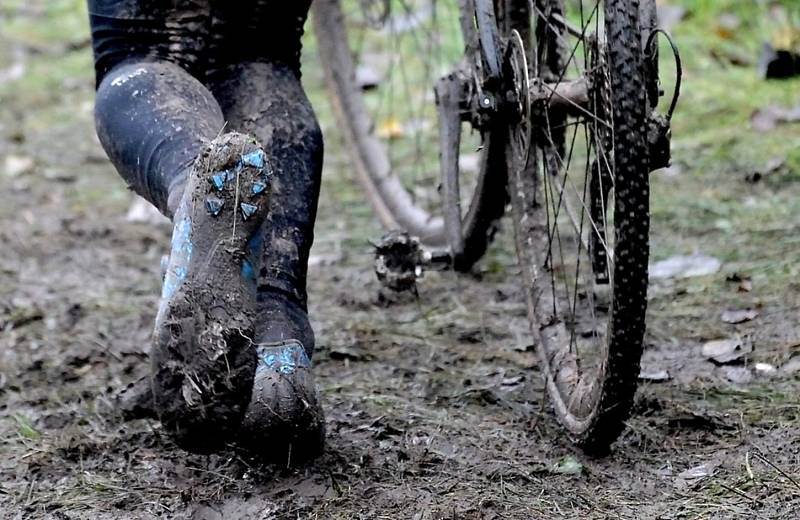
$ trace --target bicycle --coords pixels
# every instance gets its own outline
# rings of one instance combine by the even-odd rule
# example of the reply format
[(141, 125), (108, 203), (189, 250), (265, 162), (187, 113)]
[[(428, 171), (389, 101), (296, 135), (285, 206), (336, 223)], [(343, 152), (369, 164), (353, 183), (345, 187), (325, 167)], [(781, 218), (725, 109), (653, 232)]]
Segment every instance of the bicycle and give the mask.
[(575, 443), (589, 453), (604, 453), (621, 433), (634, 401), (643, 346), (647, 300), (650, 172), (669, 163), (670, 122), (680, 91), (680, 57), (668, 34), (677, 62), (678, 80), (666, 118), (656, 112), (661, 93), (658, 70), (657, 27), (655, 0), (354, 0), (316, 0), (314, 22), (321, 58), (339, 126), (351, 151), (356, 173), (383, 225), (394, 232), (378, 246), (378, 275), (393, 289), (411, 288), (424, 265), (441, 264), (466, 272), (485, 254), (510, 201), (516, 248), (532, 332), (538, 337), (536, 350), (556, 415)]

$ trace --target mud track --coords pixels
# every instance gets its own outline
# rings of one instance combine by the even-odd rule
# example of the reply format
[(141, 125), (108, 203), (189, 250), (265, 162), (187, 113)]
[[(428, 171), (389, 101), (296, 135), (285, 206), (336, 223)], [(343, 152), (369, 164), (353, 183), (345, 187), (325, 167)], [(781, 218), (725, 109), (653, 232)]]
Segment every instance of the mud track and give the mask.
[[(169, 245), (170, 227), (164, 220), (133, 221), (126, 216), (134, 199), (110, 167), (93, 136), (91, 117), (92, 83), (85, 50), (77, 50), (83, 76), (65, 78), (56, 94), (27, 101), (30, 113), (0, 103), (0, 157), (32, 157), (32, 167), (0, 179), (0, 517), (74, 519), (159, 518), (523, 519), (538, 518), (792, 518), (800, 509), (800, 421), (797, 374), (783, 369), (800, 352), (797, 314), (800, 288), (789, 281), (776, 289), (755, 276), (748, 292), (740, 291), (733, 265), (705, 278), (660, 282), (652, 287), (644, 368), (648, 371), (668, 370), (671, 381), (641, 385), (634, 414), (610, 458), (590, 459), (573, 450), (544, 399), (517, 282), (509, 229), (503, 229), (498, 243), (473, 275), (431, 274), (419, 285), (419, 299), (384, 294), (373, 276), (369, 242), (381, 235), (362, 197), (348, 181), (348, 163), (330, 121), (323, 120), (328, 141), (323, 194), (309, 277), (310, 307), (319, 347), (313, 361), (327, 417), (328, 444), (324, 456), (311, 464), (258, 467), (228, 450), (212, 456), (189, 455), (170, 442), (157, 421), (119, 419), (112, 401), (119, 391), (148, 372), (148, 354), (160, 283), (159, 260)], [(653, 241), (657, 257), (667, 250), (718, 247), (714, 229), (670, 228), (679, 219), (656, 200)], [(703, 342), (735, 334), (752, 340), (756, 349), (741, 366), (715, 366), (700, 354)], [(658, 181), (653, 192), (691, 198), (706, 183), (717, 183), (713, 173), (697, 171), (698, 178)], [(748, 244), (768, 262), (785, 236), (752, 231)], [(719, 314), (733, 306), (759, 308), (759, 318), (737, 325), (720, 323)], [(758, 196), (800, 195), (797, 181), (759, 187)], [(750, 369), (759, 361), (779, 368), (767, 376)], [(684, 167), (692, 169), (692, 151), (682, 148)], [(730, 197), (744, 189), (733, 179)], [(783, 224), (797, 232), (796, 218)]]

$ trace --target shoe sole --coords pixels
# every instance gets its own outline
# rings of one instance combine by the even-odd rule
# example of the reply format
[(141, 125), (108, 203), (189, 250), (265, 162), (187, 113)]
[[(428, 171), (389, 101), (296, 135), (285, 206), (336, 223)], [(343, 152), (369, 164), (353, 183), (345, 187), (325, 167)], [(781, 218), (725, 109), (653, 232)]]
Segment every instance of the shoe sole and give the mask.
[(253, 396), (235, 441), (248, 455), (266, 463), (278, 463), (282, 465), (305, 462), (318, 456), (324, 451), (325, 431), (325, 419), (315, 385), (310, 361), (302, 344), (295, 339), (271, 343), (263, 343), (256, 346), (258, 361), (253, 389)]
[(193, 452), (210, 452), (222, 446), (239, 427), (251, 396), (256, 363), (256, 353), (253, 345), (255, 310), (255, 284), (253, 270), (247, 259), (247, 243), (266, 217), (269, 195), (269, 172), (264, 153), (254, 139), (231, 132), (214, 140), (196, 161), (186, 187), (189, 196), (177, 219), (170, 264), (165, 282), (165, 295), (157, 322), (151, 359), (154, 404), (164, 427), (181, 447)]

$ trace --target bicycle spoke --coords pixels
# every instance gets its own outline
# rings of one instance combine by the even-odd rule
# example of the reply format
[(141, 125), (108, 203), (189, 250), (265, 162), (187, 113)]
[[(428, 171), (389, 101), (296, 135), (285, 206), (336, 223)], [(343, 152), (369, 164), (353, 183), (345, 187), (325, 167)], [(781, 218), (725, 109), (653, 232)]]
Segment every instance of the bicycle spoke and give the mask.
[[(363, 93), (374, 124), (372, 132), (380, 140), (389, 163), (390, 174), (397, 177), (415, 204), (436, 216), (440, 214), (440, 195), (426, 183), (432, 174), (438, 175), (439, 169), (437, 114), (433, 96), (433, 87), (441, 75), (456, 68), (463, 60), (464, 49), (457, 3), (434, 0), (342, 0), (349, 37), (351, 51), (357, 67), (374, 72), (378, 81)], [(465, 133), (462, 139), (462, 153), (469, 153), (480, 147), (481, 136)], [(467, 171), (461, 183), (464, 198), (469, 201), (475, 186), (475, 172)]]
[[(599, 296), (604, 286), (598, 286), (595, 277), (609, 278), (613, 272), (614, 258), (610, 221), (613, 210), (607, 203), (613, 196), (615, 185), (612, 153), (607, 144), (614, 132), (610, 111), (606, 106), (608, 77), (603, 56), (604, 44), (600, 36), (602, 19), (599, 9), (600, 2), (591, 2), (588, 7), (580, 0), (579, 30), (565, 32), (537, 6), (533, 4), (543, 24), (558, 38), (566, 59), (554, 73), (558, 75), (555, 82), (540, 81), (546, 90), (543, 139), (538, 145), (540, 150), (548, 245), (545, 263), (549, 277), (548, 286), (554, 318), (563, 325), (562, 333), (554, 332), (552, 349), (549, 355), (566, 395), (579, 408), (588, 393), (594, 392), (596, 381), (595, 371), (601, 367), (606, 346), (608, 308)], [(550, 103), (564, 80), (567, 70), (574, 71), (591, 85), (589, 103), (583, 105), (569, 99), (554, 109)], [(606, 260), (604, 271), (595, 272), (593, 257), (599, 255)], [(604, 78), (598, 84), (592, 83), (592, 77)]]

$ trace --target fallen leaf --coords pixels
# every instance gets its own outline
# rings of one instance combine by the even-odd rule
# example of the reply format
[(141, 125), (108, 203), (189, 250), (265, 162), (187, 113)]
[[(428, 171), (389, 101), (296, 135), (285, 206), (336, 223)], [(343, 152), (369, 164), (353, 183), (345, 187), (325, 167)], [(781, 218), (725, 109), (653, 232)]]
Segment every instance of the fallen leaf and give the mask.
[(786, 164), (785, 158), (773, 158), (765, 164), (763, 168), (760, 168), (750, 173), (745, 177), (745, 181), (751, 183), (756, 183), (769, 176), (782, 170)]
[(766, 363), (756, 363), (754, 366), (756, 372), (762, 375), (771, 375), (777, 372), (776, 367), (770, 364)]
[(722, 12), (717, 18), (717, 25), (731, 31), (736, 31), (741, 25), (741, 21), (740, 17), (735, 14), (731, 12)]
[(702, 354), (707, 358), (716, 364), (720, 365), (734, 363), (742, 360), (745, 356), (753, 351), (753, 345), (749, 341), (745, 341), (741, 339), (726, 339), (722, 340), (716, 340), (705, 343), (702, 348)]
[(727, 310), (722, 313), (721, 318), (723, 322), (731, 324), (738, 324), (750, 321), (754, 319), (759, 315), (758, 311), (751, 309), (744, 310)]
[(552, 469), (552, 472), (557, 474), (578, 475), (582, 473), (583, 467), (580, 461), (572, 455), (567, 455), (557, 462)]
[(723, 369), (726, 378), (733, 383), (743, 385), (751, 382), (753, 378), (753, 374), (749, 367), (743, 366), (725, 366)]
[(741, 67), (749, 67), (753, 64), (750, 55), (742, 49), (728, 42), (727, 44), (714, 47), (709, 51), (712, 58), (716, 61), (724, 66), (731, 65)]
[(28, 172), (34, 168), (34, 161), (32, 157), (16, 155), (7, 155), (4, 162), (4, 171), (7, 176), (14, 177)]
[(355, 76), (356, 84), (361, 90), (366, 91), (376, 88), (381, 83), (381, 76), (372, 68), (365, 65), (361, 65), (356, 68)]
[(800, 356), (795, 356), (788, 361), (782, 365), (780, 369), (782, 373), (787, 374), (794, 374), (800, 372)]
[(750, 276), (738, 273), (733, 273), (726, 278), (726, 281), (730, 282), (734, 282), (739, 284), (737, 290), (740, 292), (750, 292), (752, 289), (752, 281)]
[(654, 263), (650, 268), (650, 278), (657, 279), (680, 278), (685, 278), (710, 275), (718, 272), (721, 267), (721, 262), (716, 258), (701, 254), (695, 254), (684, 256), (676, 256)]
[(13, 416), (17, 423), (17, 432), (23, 437), (27, 439), (36, 440), (41, 437), (41, 433), (33, 426), (32, 421), (25, 416), (18, 414), (13, 415)]
[(501, 381), (500, 385), (503, 390), (508, 391), (512, 390), (524, 384), (525, 377), (520, 375), (520, 376), (509, 377), (505, 378)]
[(154, 224), (167, 223), (170, 221), (156, 209), (157, 208), (142, 198), (137, 197), (129, 208), (125, 218), (126, 222), (150, 223)]
[(705, 478), (713, 475), (715, 469), (715, 465), (707, 463), (686, 470), (678, 474), (678, 477), (685, 480), (695, 480)]
[(654, 382), (654, 383), (661, 382), (666, 382), (672, 379), (671, 378), (670, 374), (665, 370), (649, 371), (641, 370), (639, 376), (639, 381)]
[(405, 131), (402, 124), (396, 119), (389, 119), (382, 122), (378, 125), (376, 132), (379, 138), (391, 140), (405, 136)]
[(761, 109), (755, 111), (751, 116), (751, 125), (754, 130), (761, 132), (771, 131), (781, 124), (797, 123), (800, 122), (800, 106), (789, 108), (776, 105), (770, 105)]

